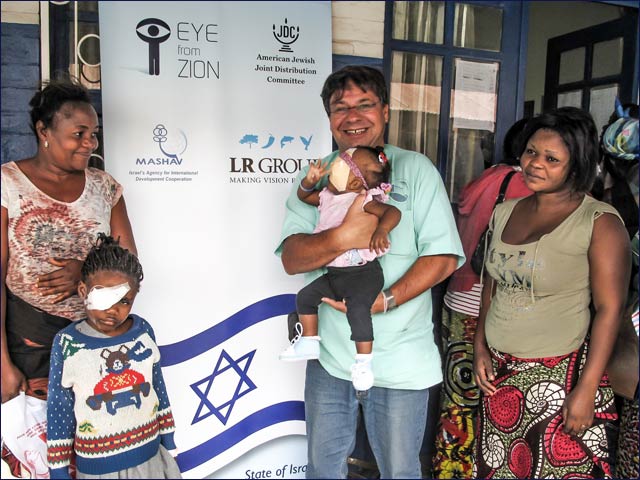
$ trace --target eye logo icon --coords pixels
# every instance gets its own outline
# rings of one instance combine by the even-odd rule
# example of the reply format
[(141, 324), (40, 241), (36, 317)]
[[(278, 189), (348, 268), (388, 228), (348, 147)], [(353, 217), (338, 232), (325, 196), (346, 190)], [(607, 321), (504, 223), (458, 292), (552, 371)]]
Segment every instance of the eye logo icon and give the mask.
[(284, 18), (284, 25), (279, 25), (279, 30), (274, 23), (273, 26), (273, 32), (274, 38), (283, 46), (278, 50), (281, 52), (285, 52), (292, 53), (291, 45), (297, 41), (299, 37), (299, 26), (289, 26), (287, 18)]
[(136, 33), (140, 39), (149, 44), (149, 75), (160, 75), (160, 49), (159, 45), (170, 37), (171, 33), (169, 25), (161, 19), (153, 18), (147, 18), (139, 22), (136, 27)]

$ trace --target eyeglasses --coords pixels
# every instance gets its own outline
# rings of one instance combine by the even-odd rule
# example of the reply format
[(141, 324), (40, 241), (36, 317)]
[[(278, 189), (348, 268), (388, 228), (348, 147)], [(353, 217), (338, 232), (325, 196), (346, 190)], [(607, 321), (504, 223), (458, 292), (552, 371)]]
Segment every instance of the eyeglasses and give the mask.
[(361, 114), (366, 114), (372, 111), (380, 102), (376, 102), (374, 103), (365, 103), (350, 107), (345, 107), (341, 106), (329, 111), (329, 113), (335, 117), (343, 117), (347, 115), (350, 110), (354, 110)]

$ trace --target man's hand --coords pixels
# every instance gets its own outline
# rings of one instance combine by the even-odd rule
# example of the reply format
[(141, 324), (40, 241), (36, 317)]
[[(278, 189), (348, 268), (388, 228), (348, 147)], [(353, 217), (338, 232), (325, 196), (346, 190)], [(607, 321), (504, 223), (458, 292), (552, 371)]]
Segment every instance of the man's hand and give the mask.
[[(344, 301), (338, 301), (328, 297), (323, 297), (321, 300), (322, 302), (343, 313), (347, 313), (347, 307)], [(383, 293), (381, 292), (376, 298), (371, 308), (371, 312), (372, 314), (384, 312), (384, 302)]]
[(370, 240), (378, 225), (378, 218), (374, 215), (368, 213), (363, 210), (363, 206), (366, 196), (364, 193), (357, 196), (350, 207), (342, 223), (338, 228), (340, 235), (340, 243), (350, 249), (354, 248), (361, 249), (365, 249), (369, 248)]

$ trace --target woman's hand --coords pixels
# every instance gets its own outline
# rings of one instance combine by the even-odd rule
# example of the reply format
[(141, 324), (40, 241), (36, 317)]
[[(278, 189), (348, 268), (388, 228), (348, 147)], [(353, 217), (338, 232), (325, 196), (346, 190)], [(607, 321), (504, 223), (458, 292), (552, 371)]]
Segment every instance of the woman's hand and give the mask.
[(481, 389), (483, 393), (489, 396), (493, 395), (497, 389), (491, 382), (495, 381), (495, 373), (493, 367), (490, 353), (487, 347), (474, 345), (474, 355), (473, 366), (476, 385)]
[(71, 259), (49, 258), (48, 262), (60, 268), (49, 273), (39, 276), (37, 280), (37, 287), (43, 296), (55, 295), (49, 302), (53, 304), (58, 303), (77, 294), (77, 287), (81, 277), (80, 273), (83, 262), (75, 259)]
[(595, 392), (591, 389), (584, 387), (579, 384), (566, 396), (562, 409), (562, 413), (564, 424), (564, 432), (570, 435), (577, 435), (581, 434), (592, 425), (594, 416), (595, 404)]
[(28, 387), (27, 379), (24, 375), (16, 366), (9, 362), (5, 362), (2, 366), (1, 379), (1, 402), (4, 403), (15, 397), (22, 391), (26, 391)]

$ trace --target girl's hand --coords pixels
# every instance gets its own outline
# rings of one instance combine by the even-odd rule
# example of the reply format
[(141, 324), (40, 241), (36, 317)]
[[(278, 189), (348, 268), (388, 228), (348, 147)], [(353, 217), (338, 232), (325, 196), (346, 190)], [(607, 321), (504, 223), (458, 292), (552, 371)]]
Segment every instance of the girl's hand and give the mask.
[(327, 169), (328, 161), (323, 162), (319, 159), (309, 165), (309, 169), (305, 177), (307, 185), (315, 185), (323, 177), (329, 173), (329, 170)]
[(178, 448), (177, 447), (173, 449), (169, 450), (168, 448), (167, 451), (173, 458), (177, 458), (177, 457), (179, 454), (180, 453)]
[(379, 255), (383, 253), (384, 251), (390, 247), (390, 243), (388, 237), (388, 232), (381, 228), (377, 228), (374, 232), (371, 238), (369, 249)]
[(474, 345), (474, 355), (473, 366), (476, 385), (481, 389), (483, 393), (489, 396), (493, 395), (497, 389), (491, 382), (495, 381), (495, 374), (491, 360), (491, 356), (487, 347), (483, 346), (478, 347)]
[(564, 432), (570, 435), (577, 435), (581, 434), (592, 425), (594, 416), (595, 402), (595, 391), (582, 387), (578, 384), (566, 397), (562, 409), (562, 413), (564, 424)]
[(28, 387), (27, 379), (24, 375), (16, 366), (9, 362), (2, 365), (1, 380), (1, 402), (4, 403), (17, 396), (22, 391), (26, 391)]
[(60, 268), (50, 273), (38, 276), (36, 283), (38, 289), (43, 296), (55, 295), (50, 301), (52, 304), (60, 302), (77, 294), (77, 287), (81, 277), (80, 273), (83, 262), (75, 259), (48, 258), (49, 263)]

